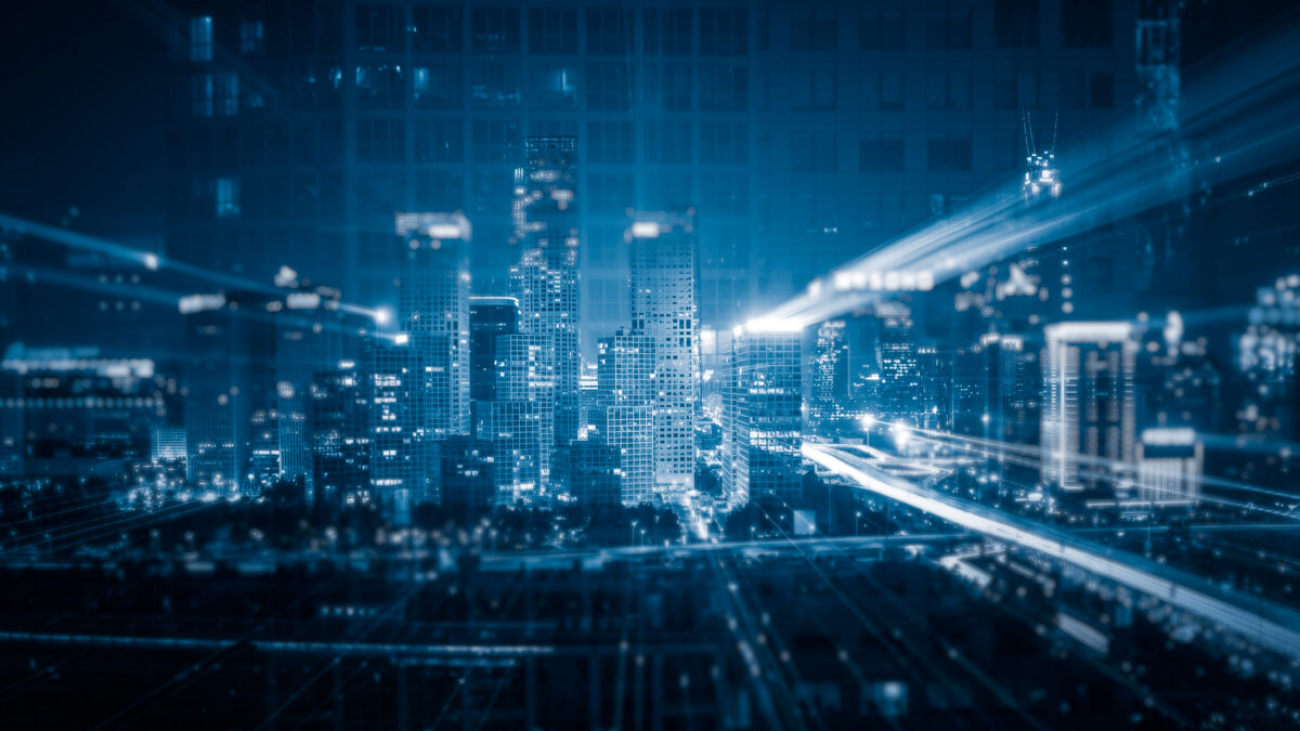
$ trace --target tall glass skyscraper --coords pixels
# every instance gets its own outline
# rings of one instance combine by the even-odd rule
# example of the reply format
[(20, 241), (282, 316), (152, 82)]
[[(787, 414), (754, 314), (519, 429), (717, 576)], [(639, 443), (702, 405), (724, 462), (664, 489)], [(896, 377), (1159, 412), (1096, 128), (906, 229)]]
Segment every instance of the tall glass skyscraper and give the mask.
[(653, 349), (654, 465), (656, 489), (663, 497), (693, 489), (696, 457), (694, 423), (699, 398), (698, 367), (697, 251), (693, 210), (680, 213), (638, 213), (627, 232), (630, 254), (632, 331), (647, 336)]
[(521, 332), (547, 337), (554, 352), (554, 442), (564, 447), (579, 435), (579, 376), (581, 368), (579, 333), (581, 314), (579, 307), (579, 231), (576, 202), (577, 176), (577, 145), (573, 137), (533, 137), (526, 141), (526, 166), (517, 171), (514, 210), (516, 239), (522, 250), (520, 262), (511, 273), (512, 293), (519, 302), (519, 326)]

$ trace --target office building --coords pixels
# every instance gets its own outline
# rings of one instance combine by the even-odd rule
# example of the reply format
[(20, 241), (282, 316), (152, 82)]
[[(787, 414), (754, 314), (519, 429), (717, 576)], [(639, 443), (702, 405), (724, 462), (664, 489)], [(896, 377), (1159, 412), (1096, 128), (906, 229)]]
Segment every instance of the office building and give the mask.
[(498, 503), (513, 504), (520, 501), (542, 503), (550, 500), (559, 486), (553, 483), (552, 460), (555, 453), (555, 408), (557, 385), (554, 355), (554, 338), (548, 335), (522, 334), (498, 335), (496, 347), (497, 375), (494, 402), (480, 402), (480, 437), (494, 443), (494, 473)]
[(620, 449), (615, 446), (597, 441), (579, 440), (572, 443), (568, 456), (566, 481), (573, 497), (585, 505), (608, 505), (619, 504), (622, 500), (622, 482)]
[(802, 441), (803, 437), (801, 331), (751, 331), (747, 329), (735, 333), (730, 391), (727, 407), (730, 423), (723, 427), (730, 430), (728, 465), (724, 466), (724, 496), (729, 506), (736, 507), (767, 497), (788, 501), (802, 495)]
[(280, 300), (268, 295), (246, 292), (187, 295), (177, 304), (184, 320), (187, 361), (183, 370), (185, 427), (188, 433), (188, 479), (195, 487), (225, 495), (254, 494), (262, 487), (261, 478), (279, 472), (277, 419), (278, 409), (275, 374), (276, 327), (267, 310)]
[(598, 408), (592, 420), (595, 437), (619, 451), (622, 503), (632, 506), (653, 501), (659, 494), (656, 481), (655, 441), (656, 437), (655, 402), (657, 391), (655, 375), (655, 341), (648, 335), (621, 332), (598, 342)]
[(820, 324), (817, 329), (815, 346), (810, 365), (811, 377), (808, 384), (809, 428), (815, 430), (823, 423), (842, 414), (849, 402), (849, 349), (843, 320), (832, 320)]
[(494, 400), (496, 377), (496, 344), (498, 336), (518, 333), (518, 301), (509, 297), (471, 297), (469, 301), (470, 315), (470, 395), (473, 402)]
[(632, 332), (649, 337), (653, 357), (654, 457), (656, 490), (665, 498), (693, 489), (696, 454), (694, 423), (699, 401), (698, 312), (696, 303), (697, 273), (697, 251), (693, 210), (682, 213), (637, 213), (625, 236), (630, 248)]
[(1137, 445), (1137, 465), (1136, 498), (1156, 504), (1188, 504), (1197, 502), (1201, 493), (1200, 484), (1204, 466), (1204, 446), (1195, 430), (1187, 427), (1171, 428), (1143, 429)]
[(470, 430), (470, 380), (469, 249), (472, 238), (470, 222), (461, 214), (423, 213), (400, 213), (396, 218), (397, 245), (403, 250), (398, 321), (401, 330), (414, 336), (422, 348), (431, 400), (428, 422), (423, 426), (435, 440), (454, 434), (467, 435)]
[(453, 435), (441, 441), (441, 480), (443, 503), (450, 513), (466, 521), (489, 510), (493, 506), (496, 496), (496, 487), (494, 479), (494, 444), (490, 441), (471, 436)]
[(1102, 489), (1120, 493), (1130, 486), (1135, 455), (1135, 420), (1134, 375), (1138, 347), (1132, 324), (1124, 322), (1067, 322), (1046, 327), (1046, 339), (1041, 429), (1042, 481), (1050, 487), (1068, 492)]
[(439, 498), (439, 449), (430, 425), (437, 423), (434, 413), (437, 404), (431, 385), (427, 354), (437, 344), (446, 344), (444, 339), (426, 332), (410, 333), (400, 332), (394, 335), (377, 335), (367, 340), (366, 374), (371, 380), (371, 453), (369, 469), (372, 500), (377, 500), (385, 515), (400, 525), (409, 524), (413, 507), (422, 502), (437, 502)]
[(554, 443), (562, 447), (578, 437), (579, 415), (579, 374), (582, 366), (579, 345), (579, 271), (580, 237), (577, 200), (577, 143), (574, 137), (530, 137), (526, 142), (526, 164), (517, 171), (514, 194), (515, 240), (521, 250), (520, 262), (511, 270), (511, 290), (519, 305), (519, 331), (549, 338), (554, 354)]
[(312, 478), (310, 483), (314, 502), (336, 508), (368, 502), (372, 497), (370, 469), (374, 428), (371, 411), (374, 383), (367, 371), (355, 362), (344, 361), (335, 369), (318, 372), (313, 379), (308, 395), (308, 417), (311, 439)]

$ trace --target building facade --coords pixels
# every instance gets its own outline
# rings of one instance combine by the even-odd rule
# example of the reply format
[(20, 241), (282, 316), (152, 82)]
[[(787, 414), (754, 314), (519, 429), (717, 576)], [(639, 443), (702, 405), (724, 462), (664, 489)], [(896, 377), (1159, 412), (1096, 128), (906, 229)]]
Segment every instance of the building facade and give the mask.
[(697, 276), (697, 251), (693, 211), (681, 213), (638, 213), (627, 232), (631, 277), (631, 330), (649, 338), (653, 356), (654, 466), (656, 488), (664, 498), (693, 489), (696, 458), (695, 423), (699, 398), (699, 326), (696, 300)]

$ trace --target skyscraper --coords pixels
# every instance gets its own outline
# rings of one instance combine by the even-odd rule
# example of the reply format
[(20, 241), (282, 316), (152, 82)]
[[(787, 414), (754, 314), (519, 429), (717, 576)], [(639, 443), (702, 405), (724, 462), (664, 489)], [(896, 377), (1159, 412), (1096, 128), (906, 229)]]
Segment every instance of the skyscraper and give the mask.
[(646, 335), (621, 332), (598, 341), (598, 406), (592, 422), (601, 440), (617, 450), (620, 458), (621, 500), (627, 506), (653, 501), (656, 495), (655, 464), (655, 353), (653, 339)]
[(1135, 453), (1136, 412), (1134, 394), (1134, 378), (1138, 345), (1131, 324), (1124, 322), (1069, 322), (1047, 326), (1041, 434), (1042, 461), (1041, 476), (1046, 485), (1070, 492), (1110, 485), (1115, 488), (1128, 487)]
[(546, 336), (554, 353), (554, 444), (564, 447), (579, 434), (579, 378), (581, 366), (579, 347), (579, 229), (575, 195), (577, 188), (577, 142), (573, 137), (530, 137), (525, 144), (526, 164), (516, 174), (514, 210), (516, 238), (522, 249), (520, 263), (511, 272), (512, 293), (519, 302), (519, 332)]
[(338, 368), (316, 373), (310, 388), (308, 410), (311, 439), (312, 469), (312, 492), (316, 503), (335, 507), (370, 499), (372, 486), (370, 473), (372, 438), (371, 404), (374, 385), (367, 372), (354, 361), (340, 363)]
[(469, 302), (470, 310), (470, 394), (473, 402), (495, 400), (496, 368), (496, 347), (498, 335), (517, 334), (519, 306), (516, 299), (508, 297), (471, 297)]
[(494, 443), (494, 473), (498, 504), (512, 504), (519, 501), (545, 502), (553, 495), (552, 468), (555, 441), (554, 432), (556, 378), (554, 362), (554, 340), (546, 334), (520, 334), (498, 335), (496, 347), (497, 378), (495, 388), (496, 401), (479, 403), (479, 437)]
[(404, 253), (400, 292), (399, 326), (404, 332), (422, 336), (414, 341), (421, 347), (431, 392), (430, 421), (425, 426), (435, 439), (454, 434), (468, 434), (470, 430), (469, 245), (472, 233), (469, 221), (462, 214), (424, 213), (403, 213), (396, 217), (396, 232)]
[(787, 500), (798, 496), (802, 491), (801, 450), (803, 433), (801, 331), (769, 331), (738, 329), (735, 335), (728, 404), (730, 439), (729, 465), (724, 465), (724, 494), (730, 507), (738, 507), (767, 495)]
[(408, 333), (400, 332), (394, 335), (377, 335), (367, 340), (367, 364), (371, 385), (371, 438), (370, 481), (373, 499), (377, 500), (387, 516), (400, 525), (409, 523), (413, 506), (421, 502), (436, 502), (439, 498), (439, 454), (437, 442), (430, 426), (436, 423), (432, 374), (428, 370), (427, 353), (436, 346), (430, 340), (445, 341), (427, 332)]
[(817, 330), (809, 393), (809, 418), (811, 428), (840, 414), (848, 402), (849, 392), (849, 353), (844, 320), (832, 320), (820, 324)]
[(187, 360), (184, 370), (184, 418), (188, 436), (188, 479), (196, 486), (228, 495), (255, 490), (254, 450), (257, 443), (264, 472), (278, 432), (276, 424), (266, 422), (277, 409), (274, 372), (275, 328), (265, 311), (273, 299), (256, 293), (234, 292), (190, 295), (179, 300), (179, 310), (185, 321)]
[(654, 456), (656, 489), (665, 497), (690, 489), (694, 486), (695, 454), (694, 422), (699, 397), (698, 366), (697, 253), (693, 210), (682, 213), (639, 213), (625, 235), (630, 245), (632, 331), (648, 337), (653, 348), (654, 418)]

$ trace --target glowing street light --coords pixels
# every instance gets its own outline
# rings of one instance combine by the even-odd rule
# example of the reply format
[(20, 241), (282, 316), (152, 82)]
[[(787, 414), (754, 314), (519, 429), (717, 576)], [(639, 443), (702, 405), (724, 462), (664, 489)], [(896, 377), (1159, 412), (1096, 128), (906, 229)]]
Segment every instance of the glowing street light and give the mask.
[(905, 450), (912, 437), (912, 434), (907, 424), (901, 421), (895, 423), (891, 429), (891, 433), (894, 439), (896, 447), (901, 451)]

